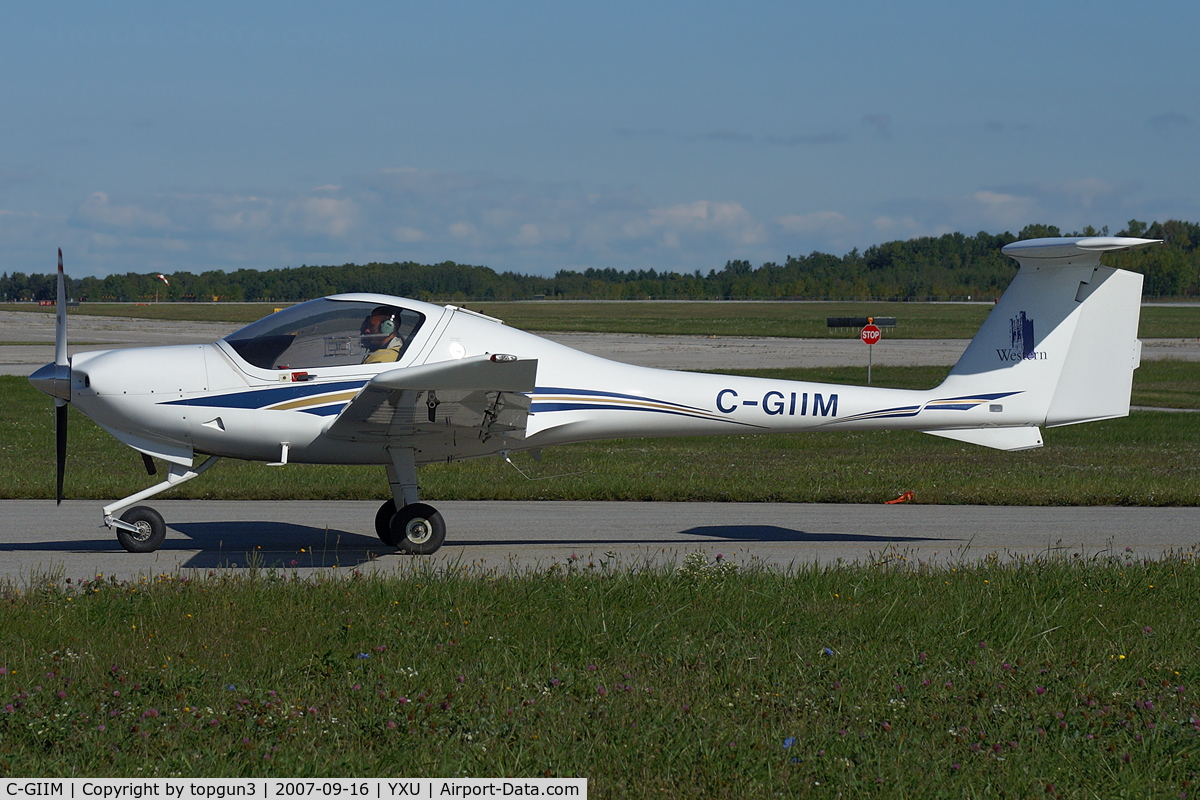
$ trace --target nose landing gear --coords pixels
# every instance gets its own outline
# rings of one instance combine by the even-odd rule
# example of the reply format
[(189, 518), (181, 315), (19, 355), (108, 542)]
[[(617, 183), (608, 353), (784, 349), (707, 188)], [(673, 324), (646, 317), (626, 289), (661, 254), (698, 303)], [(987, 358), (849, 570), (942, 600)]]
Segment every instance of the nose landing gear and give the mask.
[[(155, 552), (165, 540), (166, 526), (163, 517), (155, 510), (146, 506), (128, 507), (132, 504), (147, 499), (199, 476), (221, 459), (217, 456), (210, 456), (195, 469), (170, 463), (167, 479), (149, 488), (107, 506), (103, 510), (105, 526), (116, 532), (118, 541), (126, 551), (137, 553)], [(113, 514), (124, 509), (128, 509), (117, 519)]]

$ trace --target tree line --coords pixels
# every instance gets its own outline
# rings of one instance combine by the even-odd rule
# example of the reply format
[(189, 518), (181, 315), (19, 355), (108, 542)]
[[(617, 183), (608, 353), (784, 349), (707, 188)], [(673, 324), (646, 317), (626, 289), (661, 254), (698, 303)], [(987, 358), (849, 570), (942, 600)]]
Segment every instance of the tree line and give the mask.
[[(649, 270), (586, 269), (561, 271), (548, 278), (450, 262), (428, 265), (411, 262), (302, 266), (263, 271), (251, 270), (170, 273), (166, 283), (155, 274), (130, 273), (70, 280), (70, 295), (83, 301), (242, 301), (283, 302), (305, 300), (336, 293), (369, 292), (432, 300), (514, 300), (538, 298), (589, 299), (846, 299), (850, 298), (917, 299), (988, 298), (1000, 295), (1016, 271), (1016, 263), (1001, 254), (1001, 247), (1020, 239), (1065, 235), (1076, 236), (1108, 235), (1108, 228), (1064, 234), (1051, 225), (1028, 225), (1017, 234), (957, 233), (884, 243), (840, 256), (818, 252), (754, 266), (744, 260), (732, 260), (707, 274)], [(1144, 297), (1200, 296), (1200, 224), (1172, 220), (1148, 224), (1132, 219), (1117, 235), (1164, 239), (1164, 245), (1111, 255), (1108, 263), (1145, 274)], [(0, 273), (0, 300), (53, 300), (56, 295), (55, 275)]]

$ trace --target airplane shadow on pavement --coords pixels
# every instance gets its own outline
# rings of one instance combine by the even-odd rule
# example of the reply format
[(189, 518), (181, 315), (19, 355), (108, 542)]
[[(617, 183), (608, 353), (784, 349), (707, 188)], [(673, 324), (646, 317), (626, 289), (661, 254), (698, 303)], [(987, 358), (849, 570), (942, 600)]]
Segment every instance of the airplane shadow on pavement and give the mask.
[(814, 532), (804, 532), (772, 525), (715, 525), (694, 527), (681, 532), (686, 535), (725, 539), (734, 542), (770, 542), (825, 543), (830, 544), (849, 543), (923, 543), (933, 541), (945, 541), (950, 542), (963, 540), (929, 536), (901, 536), (877, 534), (861, 534)]
[(203, 568), (260, 566), (266, 568), (325, 568), (353, 566), (368, 562), (380, 555), (394, 553), (395, 549), (384, 544), (377, 537), (339, 530), (272, 521), (222, 521), (169, 524), (169, 529), (184, 534), (191, 541), (168, 537), (161, 549), (191, 550), (200, 549), (198, 553), (180, 566), (184, 568)]
[(553, 546), (576, 545), (580, 547), (610, 545), (657, 546), (669, 544), (674, 545), (722, 540), (734, 543), (787, 543), (810, 544), (897, 543), (901, 544), (937, 541), (954, 542), (962, 539), (947, 539), (943, 537), (893, 536), (877, 534), (856, 534), (801, 531), (774, 525), (714, 525), (693, 527), (676, 533), (653, 538), (597, 536), (598, 531), (576, 537), (548, 539), (516, 539), (512, 538), (474, 539), (447, 538), (446, 546), (460, 546), (514, 545), (529, 546), (540, 545)]
[[(384, 545), (378, 538), (350, 532), (274, 521), (212, 521), (168, 524), (168, 536), (157, 552), (164, 555), (199, 550), (177, 566), (181, 569), (202, 569), (257, 566), (264, 568), (318, 568), (351, 567), (368, 562), (381, 555), (396, 553), (395, 549)], [(0, 553), (39, 552), (48, 554), (123, 553), (123, 549), (111, 532), (105, 531), (92, 538), (70, 540), (0, 543)], [(144, 558), (143, 554), (127, 554), (132, 559)]]

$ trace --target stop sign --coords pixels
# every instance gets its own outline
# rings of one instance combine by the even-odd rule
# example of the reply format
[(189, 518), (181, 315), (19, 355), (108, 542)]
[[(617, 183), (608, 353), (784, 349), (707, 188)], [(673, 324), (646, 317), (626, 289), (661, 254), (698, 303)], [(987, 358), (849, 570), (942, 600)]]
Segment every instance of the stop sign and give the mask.
[(881, 337), (881, 331), (879, 327), (873, 324), (868, 324), (862, 328), (860, 336), (863, 342), (872, 345), (878, 343)]

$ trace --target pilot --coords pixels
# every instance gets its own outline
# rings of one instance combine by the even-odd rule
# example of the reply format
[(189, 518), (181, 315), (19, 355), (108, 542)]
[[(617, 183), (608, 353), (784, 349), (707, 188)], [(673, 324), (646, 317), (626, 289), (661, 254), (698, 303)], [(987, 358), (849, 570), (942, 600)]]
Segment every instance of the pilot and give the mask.
[(377, 363), (392, 362), (397, 361), (404, 346), (404, 341), (398, 334), (398, 312), (394, 309), (381, 306), (376, 308), (364, 319), (360, 331), (360, 342), (368, 352), (362, 363)]

